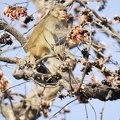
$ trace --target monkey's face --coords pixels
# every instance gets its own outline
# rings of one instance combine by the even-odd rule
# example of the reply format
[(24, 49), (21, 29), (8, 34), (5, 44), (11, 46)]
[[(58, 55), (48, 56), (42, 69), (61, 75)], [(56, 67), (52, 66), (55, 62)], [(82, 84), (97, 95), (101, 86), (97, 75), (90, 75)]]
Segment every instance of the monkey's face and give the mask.
[(65, 20), (67, 15), (67, 8), (63, 5), (57, 5), (53, 7), (50, 12), (51, 14), (52, 15), (57, 18), (57, 19), (61, 21), (61, 20)]
[(58, 16), (59, 20), (65, 20), (67, 15), (67, 13), (66, 9), (60, 8), (59, 8), (58, 12)]

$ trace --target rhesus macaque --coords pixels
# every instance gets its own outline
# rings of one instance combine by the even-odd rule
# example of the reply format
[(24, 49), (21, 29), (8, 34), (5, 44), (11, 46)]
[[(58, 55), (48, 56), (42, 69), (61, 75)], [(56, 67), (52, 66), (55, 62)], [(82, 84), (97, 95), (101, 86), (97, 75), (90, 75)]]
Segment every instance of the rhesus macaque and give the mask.
[[(71, 24), (72, 22), (68, 24), (66, 18), (67, 14), (67, 10), (65, 6), (60, 4), (58, 5), (56, 5), (51, 9), (50, 14), (47, 18), (43, 19), (35, 28), (32, 33), (28, 41), (28, 48), (30, 52), (30, 60), (33, 64), (35, 61), (35, 60), (39, 59), (45, 55), (49, 53), (55, 54), (60, 53), (60, 42), (61, 44), (65, 43), (65, 39), (67, 34), (69, 33)], [(55, 44), (58, 43), (58, 45)]]

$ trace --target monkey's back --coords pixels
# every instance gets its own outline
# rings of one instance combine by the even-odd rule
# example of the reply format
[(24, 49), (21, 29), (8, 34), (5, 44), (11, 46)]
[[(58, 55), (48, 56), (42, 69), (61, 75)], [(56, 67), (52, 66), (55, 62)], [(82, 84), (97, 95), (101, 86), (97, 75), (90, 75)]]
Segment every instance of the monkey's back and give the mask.
[(50, 27), (49, 21), (50, 17), (48, 17), (48, 18), (39, 23), (35, 28), (30, 36), (29, 40), (28, 41), (28, 48), (30, 52), (34, 57), (39, 58), (40, 58), (46, 54), (50, 53), (49, 52), (49, 49), (51, 49), (51, 46), (49, 45), (54, 44), (54, 39), (51, 32), (49, 30), (48, 26)]
[(62, 36), (61, 35), (59, 31), (63, 26), (62, 27), (62, 22), (55, 17), (56, 16), (50, 15), (48, 17), (42, 20), (43, 21), (39, 23), (35, 28), (30, 36), (29, 40), (28, 41), (28, 48), (31, 54), (36, 58), (40, 58), (46, 54), (47, 54), (51, 51), (53, 53), (52, 47), (55, 47), (52, 45), (55, 45), (58, 41), (59, 43), (59, 37), (62, 37), (63, 37), (63, 34), (65, 31), (66, 33), (66, 29), (63, 33), (63, 29), (62, 31), (61, 29)]

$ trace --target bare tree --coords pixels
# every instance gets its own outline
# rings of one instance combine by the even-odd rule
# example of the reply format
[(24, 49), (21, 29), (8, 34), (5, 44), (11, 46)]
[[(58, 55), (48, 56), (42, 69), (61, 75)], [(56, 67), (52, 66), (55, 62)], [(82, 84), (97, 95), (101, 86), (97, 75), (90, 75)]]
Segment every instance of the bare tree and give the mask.
[[(0, 110), (1, 114), (5, 117), (6, 120), (35, 120), (42, 116), (47, 117), (49, 116), (49, 109), (53, 104), (56, 98), (59, 98), (63, 100), (68, 96), (72, 101), (67, 103), (58, 111), (54, 115), (48, 118), (51, 120), (57, 113), (61, 113), (62, 110), (64, 110), (64, 114), (70, 111), (65, 107), (76, 100), (80, 103), (85, 104), (90, 103), (91, 98), (100, 100), (101, 101), (111, 101), (115, 100), (120, 99), (120, 66), (119, 61), (114, 60), (114, 54), (120, 53), (119, 49), (120, 35), (118, 31), (114, 29), (113, 25), (115, 21), (118, 25), (120, 21), (120, 16), (115, 16), (111, 22), (106, 17), (102, 17), (98, 12), (104, 10), (108, 4), (106, 0), (97, 0), (100, 4), (97, 11), (90, 8), (87, 0), (58, 0), (54, 1), (50, 0), (32, 0), (32, 1), (36, 8), (36, 12), (33, 11), (33, 14), (29, 15), (26, 10), (30, 7), (19, 6), (20, 3), (16, 3), (13, 5), (7, 5), (4, 10), (4, 15), (8, 17), (13, 21), (19, 21), (22, 17), (26, 17), (21, 25), (22, 29), (27, 29), (27, 31), (23, 34), (18, 30), (11, 24), (6, 21), (2, 18), (0, 18), (0, 29), (1, 33), (0, 40), (0, 55), (1, 53), (0, 60), (2, 62), (0, 72)], [(36, 26), (49, 15), (49, 10), (56, 4), (63, 4), (67, 7), (68, 11), (75, 23), (66, 37), (66, 41), (67, 45), (63, 44), (61, 48), (61, 55), (57, 54), (53, 55), (49, 54), (36, 61), (36, 66), (35, 70), (31, 70), (32, 66), (29, 60), (29, 52), (27, 46), (27, 40), (29, 36), (26, 36), (26, 34), (30, 33), (34, 28)], [(8, 64), (9, 65), (13, 65), (14, 72), (11, 73), (17, 84), (17, 80), (22, 81), (20, 84), (15, 85), (11, 87), (9, 80), (9, 78), (6, 78), (7, 74), (3, 72), (2, 67), (5, 65), (6, 68)], [(19, 92), (13, 92), (12, 89), (18, 87), (25, 84), (30, 82), (33, 83), (33, 87), (31, 88), (30, 92), (26, 94), (22, 94)], [(24, 57), (19, 58), (15, 56), (15, 57), (4, 56), (4, 53), (11, 51), (16, 54), (18, 54), (13, 51), (17, 49), (24, 49)], [(73, 62), (70, 57), (65, 50), (66, 47), (71, 50), (76, 50), (78, 54), (71, 53), (75, 58)], [(109, 45), (108, 41), (115, 41), (116, 45), (112, 44), (114, 52), (109, 53)], [(14, 39), (16, 39), (20, 44), (20, 46), (13, 47), (11, 46), (15, 44)], [(28, 26), (33, 20), (37, 22), (30, 28)], [(101, 120), (103, 119), (104, 104), (101, 111)], [(82, 77), (76, 77), (75, 71), (81, 71), (77, 73)], [(99, 33), (101, 32), (100, 41), (96, 37)], [(103, 41), (102, 36), (106, 35), (107, 40)], [(96, 71), (98, 72), (100, 77), (96, 77), (95, 72)], [(114, 70), (110, 70), (110, 65), (114, 66)], [(22, 5), (31, 2), (31, 1), (21, 3)], [(37, 12), (38, 16), (34, 18), (34, 16)], [(7, 98), (8, 104), (4, 102)], [(15, 102), (15, 97), (19, 101)], [(63, 94), (62, 90), (67, 91)], [(56, 43), (57, 45), (62, 44), (60, 43)], [(6, 46), (10, 46), (9, 48)], [(98, 119), (95, 117), (96, 120)], [(111, 49), (112, 52), (112, 46)], [(74, 98), (74, 100), (71, 99)]]

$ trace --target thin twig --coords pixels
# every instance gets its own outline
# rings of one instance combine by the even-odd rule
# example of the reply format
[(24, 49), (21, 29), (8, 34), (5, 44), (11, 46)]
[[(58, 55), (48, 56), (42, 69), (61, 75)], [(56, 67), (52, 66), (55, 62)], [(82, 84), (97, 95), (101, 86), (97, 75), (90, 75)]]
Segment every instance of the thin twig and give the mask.
[(88, 120), (88, 114), (86, 105), (85, 103), (85, 108), (86, 116), (87, 120)]
[(51, 117), (50, 116), (49, 120), (52, 120), (53, 117), (57, 115), (57, 114), (61, 112), (61, 110), (62, 110), (68, 105), (77, 100), (78, 99), (75, 99), (71, 101), (64, 106), (57, 112)]
[(107, 102), (103, 102), (102, 108), (100, 113), (101, 115), (100, 116), (100, 120), (103, 120), (103, 110), (104, 112), (105, 104)]
[(70, 86), (72, 90), (73, 92), (74, 90), (72, 86), (72, 81), (71, 76), (70, 72), (71, 74), (70, 70), (71, 71), (68, 67), (68, 72), (69, 76)]
[(31, 0), (27, 0), (27, 2), (23, 2), (15, 3), (14, 5), (16, 6), (18, 4), (24, 4), (29, 2), (33, 2)]
[[(82, 75), (81, 81), (78, 89), (79, 91), (84, 80), (86, 73), (89, 61), (89, 57), (87, 58), (86, 59), (86, 63), (84, 73)], [(90, 38), (88, 50), (88, 53), (90, 53), (90, 49), (92, 44), (92, 38), (91, 40), (92, 36), (92, 28), (89, 22), (90, 30)]]
[(97, 120), (97, 115), (95, 110), (91, 103), (89, 101), (89, 103), (95, 114), (95, 120)]

